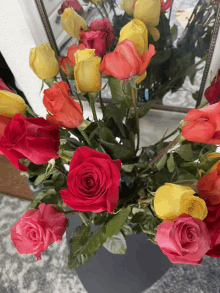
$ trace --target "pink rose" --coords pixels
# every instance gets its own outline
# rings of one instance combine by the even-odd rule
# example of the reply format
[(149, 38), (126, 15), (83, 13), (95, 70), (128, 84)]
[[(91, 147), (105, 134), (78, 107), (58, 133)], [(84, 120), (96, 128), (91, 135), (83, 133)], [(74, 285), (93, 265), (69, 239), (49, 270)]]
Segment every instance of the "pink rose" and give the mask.
[(114, 31), (111, 24), (110, 23), (108, 18), (104, 18), (101, 20), (96, 20), (92, 21), (89, 27), (89, 30), (92, 31), (100, 31), (106, 33), (106, 41), (107, 47), (112, 46), (115, 40), (115, 36)]
[(65, 214), (59, 211), (54, 208), (54, 204), (48, 204), (42, 203), (39, 205), (39, 209), (33, 209), (26, 211), (24, 215), (15, 223), (11, 230), (11, 239), (17, 250), (21, 254), (35, 254), (37, 260), (41, 260), (41, 253), (47, 250), (48, 246), (54, 242), (60, 242), (62, 239), (62, 237), (65, 232), (67, 224), (67, 220)]
[(103, 57), (106, 53), (106, 33), (99, 31), (89, 31), (87, 32), (81, 31), (79, 35), (80, 37), (79, 44), (83, 44), (89, 49), (95, 49), (95, 56), (99, 56), (100, 55)]
[(76, 11), (80, 13), (83, 11), (83, 10), (78, 0), (65, 0), (62, 4), (59, 10), (58, 9), (58, 14), (62, 14), (66, 8), (71, 7)]
[(156, 228), (157, 232), (155, 240), (160, 247), (162, 251), (169, 259), (173, 263), (183, 263), (195, 265), (202, 263), (202, 258), (210, 248), (211, 244), (211, 237), (205, 224), (202, 220), (198, 219), (186, 214), (182, 214), (174, 220), (165, 220)]

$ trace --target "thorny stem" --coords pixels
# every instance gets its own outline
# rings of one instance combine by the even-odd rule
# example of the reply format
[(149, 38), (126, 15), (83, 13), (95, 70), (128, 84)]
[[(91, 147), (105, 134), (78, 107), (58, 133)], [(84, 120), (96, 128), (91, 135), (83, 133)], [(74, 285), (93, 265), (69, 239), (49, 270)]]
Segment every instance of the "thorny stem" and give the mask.
[(135, 99), (134, 95), (134, 91), (133, 87), (131, 87), (132, 91), (132, 98), (134, 109), (136, 121), (137, 131), (138, 131), (137, 138), (137, 142), (136, 153), (139, 149), (140, 137), (140, 133), (139, 122), (138, 113)]

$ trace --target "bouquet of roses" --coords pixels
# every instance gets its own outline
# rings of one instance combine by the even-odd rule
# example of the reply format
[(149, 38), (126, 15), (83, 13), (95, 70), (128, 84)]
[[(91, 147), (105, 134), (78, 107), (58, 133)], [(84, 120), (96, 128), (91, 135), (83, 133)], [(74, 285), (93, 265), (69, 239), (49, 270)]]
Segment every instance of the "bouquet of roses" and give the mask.
[[(0, 86), (0, 150), (21, 173), (28, 178), (36, 178), (33, 185), (41, 187), (25, 214), (16, 222), (11, 231), (11, 239), (20, 254), (35, 254), (37, 260), (41, 260), (41, 255), (54, 241), (59, 242), (69, 225), (66, 214), (72, 214), (72, 221), (79, 215), (83, 222), (73, 233), (69, 245), (68, 268), (77, 267), (89, 261), (100, 247), (104, 246), (112, 254), (126, 254), (126, 237), (134, 233), (146, 233), (148, 239), (158, 245), (172, 263), (200, 264), (204, 254), (214, 257), (220, 257), (220, 194), (219, 190), (220, 174), (220, 153), (215, 152), (220, 141), (220, 126), (219, 77), (215, 78), (205, 95), (211, 105), (204, 107), (208, 102), (196, 109), (190, 110), (177, 129), (153, 145), (139, 148), (140, 133), (138, 120), (146, 115), (153, 102), (137, 107), (137, 89), (136, 84), (146, 77), (146, 69), (151, 59), (156, 54), (153, 44), (148, 45), (148, 31), (157, 34), (156, 27), (161, 8), (159, 0), (150, 0), (146, 11), (138, 8), (142, 0), (137, 0), (134, 10), (134, 19), (121, 29), (119, 40), (115, 46), (114, 30), (107, 18), (93, 21), (88, 29), (85, 20), (70, 7), (65, 8), (62, 15), (62, 27), (73, 37), (78, 38), (80, 44), (71, 46), (66, 57), (55, 58), (55, 54), (49, 44), (43, 44), (31, 50), (30, 57), (30, 66), (39, 78), (50, 87), (44, 91), (43, 103), (48, 112), (46, 119), (37, 116), (25, 103), (21, 97), (7, 87), (1, 79)], [(101, 73), (107, 75), (113, 102), (105, 106), (102, 100)], [(76, 89), (74, 98), (67, 83), (58, 79), (59, 65), (69, 78), (76, 81)], [(82, 95), (88, 102), (94, 115), (92, 120), (83, 116)], [(95, 103), (98, 98), (100, 102), (103, 118), (97, 119)], [(164, 141), (177, 132), (178, 134), (172, 142)], [(99, 226), (95, 232), (90, 232), (92, 224)], [(68, 205), (71, 209), (66, 211), (64, 205)], [(73, 99), (78, 97), (79, 102)]]

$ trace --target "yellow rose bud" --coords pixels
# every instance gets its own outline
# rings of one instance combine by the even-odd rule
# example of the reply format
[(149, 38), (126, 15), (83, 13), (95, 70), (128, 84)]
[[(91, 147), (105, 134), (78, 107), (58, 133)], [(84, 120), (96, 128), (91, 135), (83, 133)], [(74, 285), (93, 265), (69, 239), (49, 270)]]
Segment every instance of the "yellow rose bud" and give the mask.
[(19, 113), (23, 116), (26, 110), (26, 105), (24, 100), (23, 99), (23, 98), (16, 94), (5, 90), (0, 90), (0, 115), (6, 116), (11, 118), (12, 117), (16, 114)]
[(170, 183), (164, 183), (166, 184), (160, 187), (159, 187), (155, 193), (154, 202), (154, 208), (156, 213), (158, 217), (162, 219), (173, 220), (179, 216), (181, 214), (180, 209), (180, 203), (182, 198), (187, 195), (191, 195), (195, 194), (195, 191), (188, 187), (178, 185)]
[[(215, 153), (211, 153), (207, 155), (207, 158), (218, 158), (218, 156), (220, 161), (220, 154), (220, 153), (214, 152)], [(217, 162), (210, 168), (209, 173), (213, 172), (217, 167), (217, 166), (219, 162), (219, 161)]]
[(135, 6), (133, 15), (134, 19), (138, 19), (145, 23), (146, 25), (157, 26), (159, 22), (160, 12), (160, 0), (138, 0), (135, 4)]
[(180, 213), (183, 214), (183, 213), (188, 214), (195, 218), (197, 218), (201, 220), (204, 220), (206, 217), (208, 212), (205, 201), (202, 199), (198, 197), (191, 194), (183, 196), (180, 203)]
[(146, 69), (145, 72), (141, 75), (139, 77), (135, 82), (135, 84), (139, 84), (140, 82), (144, 80), (147, 75)]
[(134, 19), (128, 23), (121, 29), (118, 43), (119, 43), (126, 39), (131, 40), (134, 42), (134, 46), (139, 56), (139, 57), (147, 51), (148, 51), (148, 31), (144, 23), (141, 21), (137, 19)]
[(84, 29), (82, 30), (87, 30), (88, 28), (86, 23), (84, 19), (78, 14), (74, 11), (72, 7), (70, 7), (65, 9), (61, 17), (62, 27), (70, 36), (80, 39), (79, 35), (81, 26)]
[(55, 53), (51, 47), (48, 43), (43, 44), (39, 45), (38, 46), (32, 49), (31, 50), (29, 58), (29, 64), (31, 68), (38, 77), (43, 80), (45, 79), (49, 79), (55, 77), (59, 72), (59, 66), (57, 61), (55, 57)]
[(136, 0), (123, 0), (121, 4), (120, 2), (120, 5), (121, 9), (125, 11), (128, 15), (133, 15), (133, 11), (134, 11), (132, 8), (132, 7)]
[(96, 91), (101, 89), (101, 85), (102, 83), (101, 78), (101, 74), (99, 70), (101, 59), (100, 57), (95, 56), (95, 49), (85, 49), (83, 50), (77, 50), (75, 54), (74, 55), (76, 64), (74, 68), (74, 73), (76, 85), (77, 90), (80, 90), (82, 92), (96, 92)]

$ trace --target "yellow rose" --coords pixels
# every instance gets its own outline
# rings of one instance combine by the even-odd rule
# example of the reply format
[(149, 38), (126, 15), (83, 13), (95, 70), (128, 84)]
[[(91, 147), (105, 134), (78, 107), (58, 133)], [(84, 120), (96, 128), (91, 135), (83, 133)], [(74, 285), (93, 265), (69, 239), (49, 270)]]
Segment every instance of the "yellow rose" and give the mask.
[(195, 218), (197, 218), (201, 220), (204, 220), (206, 217), (208, 212), (205, 201), (202, 199), (198, 197), (191, 194), (183, 196), (180, 203), (180, 213), (183, 214), (183, 213), (188, 214)]
[(126, 39), (131, 40), (134, 42), (134, 46), (137, 52), (139, 57), (147, 51), (148, 51), (148, 31), (145, 24), (141, 21), (137, 19), (134, 19), (128, 23), (121, 29), (118, 43), (119, 43)]
[(59, 72), (59, 66), (57, 61), (55, 57), (55, 53), (51, 47), (48, 43), (43, 44), (39, 45), (38, 46), (32, 49), (31, 50), (29, 58), (29, 64), (31, 68), (38, 77), (43, 80), (45, 79), (49, 79), (55, 77)]
[(74, 11), (72, 7), (70, 7), (65, 9), (61, 17), (62, 27), (70, 36), (80, 39), (79, 35), (81, 26), (84, 29), (82, 30), (87, 30), (88, 28), (86, 23), (84, 19), (78, 14)]
[(120, 2), (120, 5), (121, 9), (125, 11), (128, 15), (133, 15), (133, 11), (132, 7), (134, 4), (136, 0), (123, 0), (121, 4)]
[(187, 195), (191, 195), (195, 194), (195, 191), (188, 187), (178, 185), (170, 183), (164, 183), (166, 184), (160, 187), (159, 187), (155, 193), (154, 202), (154, 208), (156, 213), (158, 217), (162, 219), (173, 220), (179, 216), (181, 214), (180, 209), (180, 203), (182, 198)]
[(75, 54), (74, 55), (76, 64), (74, 68), (74, 73), (77, 90), (79, 90), (82, 92), (96, 92), (96, 91), (101, 89), (101, 74), (99, 70), (101, 59), (100, 57), (95, 56), (95, 49), (85, 49), (83, 50), (77, 50)]
[(138, 19), (145, 23), (147, 25), (153, 26), (157, 26), (159, 22), (160, 12), (160, 0), (138, 0), (135, 4), (134, 12), (133, 15), (134, 19)]
[(16, 114), (19, 113), (23, 116), (26, 110), (26, 105), (24, 100), (18, 95), (5, 90), (0, 90), (0, 115), (6, 116), (11, 118), (12, 117)]

